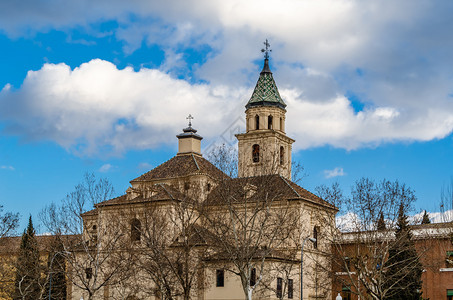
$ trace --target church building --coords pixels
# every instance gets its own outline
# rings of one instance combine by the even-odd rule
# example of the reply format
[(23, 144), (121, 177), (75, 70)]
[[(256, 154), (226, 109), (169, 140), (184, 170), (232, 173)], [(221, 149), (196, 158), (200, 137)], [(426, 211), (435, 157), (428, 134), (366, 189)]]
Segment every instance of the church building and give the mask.
[[(69, 273), (74, 283), (70, 289), (72, 299), (293, 299), (332, 299), (328, 266), (324, 269), (318, 264), (329, 251), (328, 230), (322, 231), (326, 222), (331, 222), (334, 228), (336, 208), (322, 199), (291, 181), (292, 145), (296, 140), (286, 135), (285, 125), (287, 106), (281, 97), (269, 66), (268, 44), (266, 44), (264, 64), (253, 93), (245, 106), (246, 132), (235, 135), (238, 141), (237, 177), (233, 178), (215, 162), (208, 161), (202, 154), (202, 136), (193, 128), (190, 114), (188, 127), (176, 136), (179, 144), (177, 154), (157, 167), (132, 180), (124, 195), (97, 204), (94, 209), (84, 214), (84, 238), (91, 245), (86, 249), (97, 249), (96, 254), (90, 250), (79, 252), (78, 257), (85, 273)], [(117, 253), (107, 257), (108, 250)], [(96, 259), (85, 258), (98, 255)]]

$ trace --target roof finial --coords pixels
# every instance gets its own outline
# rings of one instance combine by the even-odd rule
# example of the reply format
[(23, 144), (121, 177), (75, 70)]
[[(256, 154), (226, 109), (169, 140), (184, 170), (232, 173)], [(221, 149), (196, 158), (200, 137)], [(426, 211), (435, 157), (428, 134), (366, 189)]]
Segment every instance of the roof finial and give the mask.
[(265, 53), (264, 57), (265, 59), (269, 59), (269, 52), (273, 51), (270, 49), (270, 45), (268, 41), (268, 39), (265, 39), (267, 40), (263, 43), (265, 46), (265, 48), (261, 49), (261, 52)]
[(191, 127), (191, 125), (192, 127), (191, 120), (195, 118), (190, 114), (189, 115), (186, 119), (190, 120), (189, 121), (189, 122), (188, 126)]

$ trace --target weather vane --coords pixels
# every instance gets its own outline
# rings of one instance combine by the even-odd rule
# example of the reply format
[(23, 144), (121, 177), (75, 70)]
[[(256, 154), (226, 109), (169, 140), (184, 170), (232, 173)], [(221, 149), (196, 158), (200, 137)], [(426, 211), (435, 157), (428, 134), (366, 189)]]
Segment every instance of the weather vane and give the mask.
[(261, 52), (265, 53), (264, 57), (266, 58), (264, 59), (269, 59), (269, 52), (273, 51), (270, 49), (270, 45), (267, 39), (266, 40), (263, 44), (265, 45), (265, 48), (261, 49)]
[(186, 119), (190, 120), (189, 121), (189, 127), (191, 127), (192, 126), (191, 121), (191, 120), (195, 118), (190, 114), (189, 115)]

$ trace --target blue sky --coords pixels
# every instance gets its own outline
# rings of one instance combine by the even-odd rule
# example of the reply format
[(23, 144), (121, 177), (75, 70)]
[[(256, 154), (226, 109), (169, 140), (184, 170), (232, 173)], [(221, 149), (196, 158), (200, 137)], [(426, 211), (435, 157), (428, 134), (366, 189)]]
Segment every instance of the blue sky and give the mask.
[(262, 66), (261, 44), (267, 37), (271, 44), (271, 68), (282, 96), (287, 104), (287, 134), (296, 139), (292, 156), (303, 164), (307, 175), (300, 184), (311, 191), (318, 185), (337, 181), (347, 190), (360, 177), (397, 179), (413, 188), (419, 197), (414, 212), (422, 210), (438, 211), (440, 190), (453, 174), (452, 146), (453, 114), (453, 18), (453, 3), (449, 1), (399, 1), (389, 6), (382, 2), (344, 1), (138, 1), (64, 1), (6, 0), (0, 2), (0, 203), (8, 211), (20, 212), (23, 227), (29, 214), (35, 218), (44, 205), (60, 200), (80, 181), (85, 172), (93, 172), (112, 181), (118, 195), (127, 189), (129, 181), (175, 155), (177, 148), (176, 136), (186, 124), (186, 116), (190, 113), (195, 116), (193, 123), (203, 137), (203, 150), (218, 141), (234, 142), (228, 132), (243, 128), (244, 106), (250, 96)]

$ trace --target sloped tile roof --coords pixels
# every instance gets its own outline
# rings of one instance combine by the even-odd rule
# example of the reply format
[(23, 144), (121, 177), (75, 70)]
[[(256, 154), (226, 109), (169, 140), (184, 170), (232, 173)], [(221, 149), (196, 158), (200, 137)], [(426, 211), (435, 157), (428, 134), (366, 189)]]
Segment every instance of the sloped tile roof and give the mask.
[(132, 204), (136, 203), (156, 201), (169, 200), (181, 200), (186, 197), (178, 190), (169, 185), (165, 184), (156, 184), (152, 186), (151, 197), (148, 198), (144, 198), (140, 196), (127, 201), (127, 195), (123, 195), (103, 202), (97, 204), (96, 207), (105, 206), (119, 205), (124, 204)]
[(181, 177), (198, 173), (210, 175), (214, 178), (224, 178), (228, 176), (222, 172), (207, 160), (201, 157), (191, 154), (187, 155), (178, 155), (174, 157), (150, 171), (132, 180), (131, 182), (150, 181), (156, 179), (163, 179), (168, 178)]
[(226, 195), (231, 199), (238, 201), (238, 202), (243, 200), (246, 193), (252, 191), (250, 196), (248, 197), (251, 201), (258, 200), (265, 196), (272, 199), (302, 199), (334, 209), (337, 209), (335, 207), (326, 201), (287, 179), (279, 175), (265, 175), (263, 176), (248, 177), (231, 179), (222, 182), (208, 195), (207, 204), (213, 204), (211, 205), (221, 204)]

